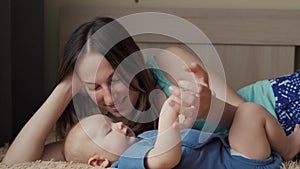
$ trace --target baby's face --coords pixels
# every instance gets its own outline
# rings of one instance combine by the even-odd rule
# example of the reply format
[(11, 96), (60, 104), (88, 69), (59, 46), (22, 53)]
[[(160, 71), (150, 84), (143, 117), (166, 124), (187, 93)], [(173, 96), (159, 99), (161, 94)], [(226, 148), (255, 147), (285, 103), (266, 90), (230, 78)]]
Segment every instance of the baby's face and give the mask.
[(116, 123), (114, 122), (108, 117), (107, 116), (98, 114), (99, 115), (94, 115), (82, 120), (80, 123), (82, 128), (94, 143), (102, 149), (108, 152), (109, 153), (119, 156), (130, 146), (136, 142), (136, 138), (134, 133), (132, 129), (128, 127), (121, 122)]

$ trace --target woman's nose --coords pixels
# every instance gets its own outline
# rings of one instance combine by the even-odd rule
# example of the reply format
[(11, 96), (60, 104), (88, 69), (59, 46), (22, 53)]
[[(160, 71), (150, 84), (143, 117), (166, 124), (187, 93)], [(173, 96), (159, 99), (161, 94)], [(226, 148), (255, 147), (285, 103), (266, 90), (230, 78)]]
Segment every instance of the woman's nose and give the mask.
[(114, 103), (110, 89), (105, 89), (104, 96), (104, 103), (107, 105), (114, 105)]

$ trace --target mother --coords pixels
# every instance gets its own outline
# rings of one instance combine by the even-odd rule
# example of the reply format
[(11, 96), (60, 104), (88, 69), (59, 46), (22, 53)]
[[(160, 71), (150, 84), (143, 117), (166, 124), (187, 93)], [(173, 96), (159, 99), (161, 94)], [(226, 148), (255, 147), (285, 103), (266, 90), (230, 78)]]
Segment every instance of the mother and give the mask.
[[(84, 24), (78, 27), (67, 42), (61, 64), (60, 64), (57, 84), (50, 96), (26, 124), (15, 139), (3, 160), (4, 163), (10, 164), (41, 159), (46, 160), (65, 160), (62, 153), (63, 145), (63, 139), (68, 131), (78, 120), (73, 103), (72, 98), (79, 96), (87, 108), (82, 110), (87, 114), (93, 105), (97, 105), (100, 109), (105, 111), (109, 117), (122, 122), (134, 129), (137, 134), (144, 131), (157, 128), (157, 115), (164, 100), (149, 100), (148, 96), (155, 89), (162, 89), (166, 98), (170, 95), (168, 89), (176, 96), (180, 96), (180, 92), (175, 88), (168, 88), (181, 78), (182, 77), (172, 77), (167, 73), (156, 70), (145, 69), (139, 73), (131, 80), (128, 76), (132, 76), (138, 70), (145, 67), (143, 57), (135, 57), (134, 61), (129, 62), (120, 68), (121, 71), (116, 71), (121, 62), (133, 53), (141, 55), (138, 51), (140, 50), (132, 38), (120, 24), (116, 24), (103, 34), (94, 38), (92, 36), (96, 31), (105, 25), (114, 21), (112, 18), (97, 18), (92, 21)], [(177, 56), (187, 64), (191, 66), (185, 71), (191, 72), (195, 75), (197, 84), (199, 88), (199, 93), (201, 104), (199, 108), (198, 118), (205, 118), (209, 111), (211, 103), (211, 92), (208, 86), (208, 75), (203, 69), (201, 61), (191, 54), (177, 47), (172, 47), (167, 49), (158, 55), (167, 55), (171, 53)], [(226, 128), (231, 125), (232, 117), (235, 111), (235, 106), (244, 101), (229, 87), (227, 87), (227, 99), (230, 104), (226, 104), (220, 125)], [(54, 126), (57, 121), (56, 129), (62, 140), (44, 146), (48, 134)], [(111, 48), (107, 46), (109, 39), (123, 36), (127, 37)], [(159, 66), (164, 63), (162, 57), (150, 57), (149, 63)], [(141, 121), (141, 119), (145, 115), (152, 120), (147, 121)], [(173, 71), (177, 71), (178, 63), (176, 62)], [(215, 98), (214, 103), (223, 102)], [(149, 110), (141, 116), (140, 112)], [(72, 92), (72, 83), (73, 85), (73, 95)]]

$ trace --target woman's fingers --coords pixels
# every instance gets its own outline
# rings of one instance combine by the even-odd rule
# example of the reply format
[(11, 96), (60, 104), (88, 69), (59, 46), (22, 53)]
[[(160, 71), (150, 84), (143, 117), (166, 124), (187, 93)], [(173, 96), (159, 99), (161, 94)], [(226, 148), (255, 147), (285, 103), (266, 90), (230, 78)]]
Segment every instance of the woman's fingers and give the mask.
[(180, 80), (178, 83), (178, 84), (181, 90), (182, 89), (183, 91), (198, 92), (197, 84), (186, 80)]
[(190, 66), (189, 66), (184, 69), (188, 72), (189, 72), (193, 73), (196, 82), (198, 86), (199, 95), (201, 102), (201, 104), (199, 108), (198, 118), (206, 117), (209, 111), (211, 103), (212, 96), (211, 95), (212, 93), (210, 87), (209, 89), (209, 85), (208, 80), (209, 82), (208, 74), (199, 64), (195, 63), (191, 63)]
[[(178, 81), (179, 87), (175, 87), (175, 86), (170, 87), (170, 91), (176, 99), (177, 102), (182, 104), (181, 107), (181, 112), (179, 112), (185, 116), (183, 122), (184, 123), (179, 123), (183, 126), (189, 126), (197, 117), (200, 118), (206, 117), (210, 107), (211, 103), (211, 90), (209, 89), (208, 80), (208, 75), (206, 71), (199, 65), (195, 63), (191, 63), (190, 66), (186, 67), (185, 70), (194, 74), (194, 84), (193, 82), (185, 81)], [(201, 101), (201, 106), (200, 103), (200, 99)]]
[(206, 71), (198, 64), (193, 62), (194, 63), (189, 64), (191, 65), (187, 67), (185, 67), (185, 71), (190, 72), (192, 72), (194, 74), (196, 81), (196, 82), (200, 84), (208, 87), (208, 75)]
[(72, 75), (73, 80), (72, 78), (73, 95), (76, 95), (78, 93), (85, 93), (85, 90), (81, 80), (77, 74), (77, 73), (74, 72)]
[(178, 103), (182, 104), (184, 106), (188, 107), (193, 106), (197, 106), (194, 104), (197, 104), (199, 99), (199, 95), (195, 92), (193, 92), (187, 89), (183, 88), (179, 88), (175, 86), (171, 86), (169, 89), (169, 90), (172, 94), (174, 98), (174, 100)]
[(199, 104), (199, 97), (197, 97), (196, 93), (190, 91), (185, 89), (176, 87), (177, 86), (173, 86), (169, 88), (169, 89), (172, 94), (172, 100), (173, 100), (178, 104), (180, 105), (180, 112), (178, 124), (175, 124), (180, 126), (180, 128), (187, 128), (192, 127), (193, 124), (197, 117)]

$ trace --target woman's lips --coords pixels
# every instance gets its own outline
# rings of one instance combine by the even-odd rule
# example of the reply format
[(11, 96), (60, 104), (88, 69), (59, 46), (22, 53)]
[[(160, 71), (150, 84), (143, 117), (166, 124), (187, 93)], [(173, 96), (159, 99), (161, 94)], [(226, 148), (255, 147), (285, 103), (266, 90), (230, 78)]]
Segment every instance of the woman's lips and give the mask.
[(112, 110), (116, 112), (120, 111), (124, 102), (126, 98), (125, 97), (118, 102), (118, 103), (111, 106), (109, 106)]
[(114, 112), (118, 112), (118, 108), (117, 107), (113, 105), (114, 106), (109, 106)]

